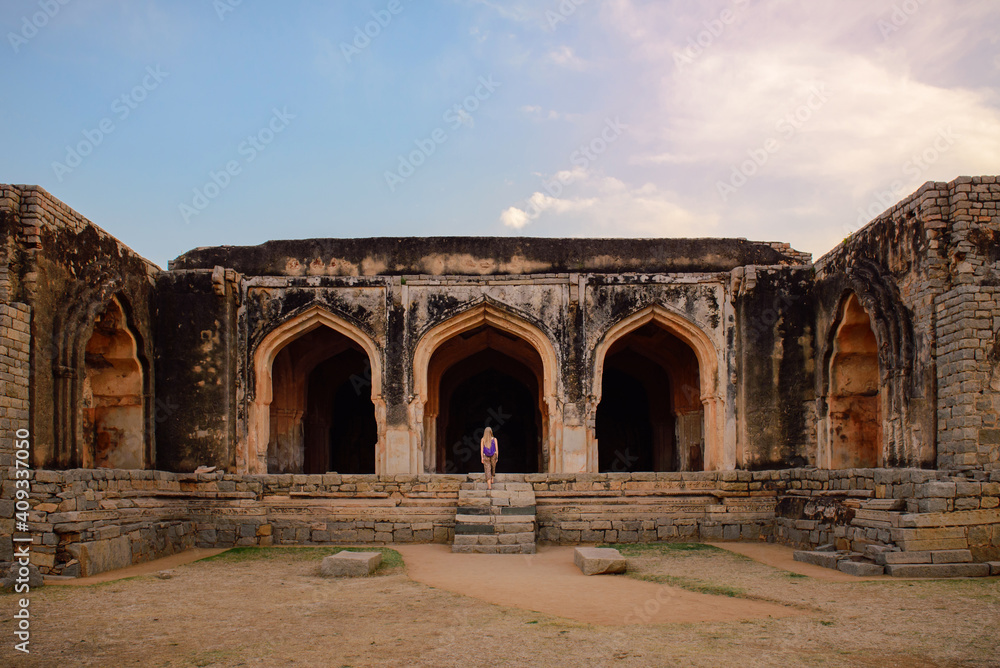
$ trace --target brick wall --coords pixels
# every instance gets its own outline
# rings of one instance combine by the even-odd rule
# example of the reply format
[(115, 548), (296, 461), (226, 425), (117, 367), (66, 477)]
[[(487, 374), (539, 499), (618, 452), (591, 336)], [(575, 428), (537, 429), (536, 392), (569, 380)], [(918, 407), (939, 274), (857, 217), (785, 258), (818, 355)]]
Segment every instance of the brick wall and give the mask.
[(1000, 218), (998, 214), (1000, 187), (995, 177), (963, 177), (949, 184), (947, 198), (940, 199), (941, 207), (947, 207), (950, 223), (940, 241), (941, 249), (949, 259), (949, 284), (937, 301), (939, 426), (938, 437), (939, 466), (946, 468), (969, 468), (1000, 469), (1000, 424), (996, 421), (1000, 407), (1000, 289)]

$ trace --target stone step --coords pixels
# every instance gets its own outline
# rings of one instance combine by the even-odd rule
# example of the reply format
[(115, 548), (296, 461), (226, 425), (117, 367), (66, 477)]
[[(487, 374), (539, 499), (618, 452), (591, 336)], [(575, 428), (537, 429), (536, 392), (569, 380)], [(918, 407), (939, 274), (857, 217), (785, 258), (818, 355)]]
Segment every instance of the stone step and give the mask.
[(947, 564), (887, 564), (884, 569), (888, 575), (896, 577), (923, 577), (940, 578), (963, 577), (979, 577), (990, 576), (991, 568), (988, 563), (949, 563)]
[(494, 546), (488, 545), (453, 545), (452, 550), (453, 553), (505, 554), (534, 554), (537, 546), (533, 543), (529, 545), (498, 545)]
[(452, 548), (453, 552), (496, 554), (535, 553), (536, 529), (536, 512), (535, 497), (531, 484), (518, 481), (504, 481), (498, 477), (491, 489), (487, 489), (485, 483), (477, 480), (460, 484), (455, 519), (455, 537)]

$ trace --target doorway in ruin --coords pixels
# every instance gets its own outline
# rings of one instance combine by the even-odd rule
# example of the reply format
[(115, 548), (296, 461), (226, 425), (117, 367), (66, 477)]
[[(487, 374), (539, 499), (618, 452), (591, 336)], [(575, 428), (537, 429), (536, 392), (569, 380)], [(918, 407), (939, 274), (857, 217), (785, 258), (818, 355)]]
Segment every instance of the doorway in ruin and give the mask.
[(269, 436), (267, 444), (267, 472), (272, 473), (293, 473), (316, 474), (330, 472), (346, 474), (376, 474), (376, 449), (378, 431), (372, 394), (372, 372), (368, 354), (359, 344), (344, 334), (325, 326), (318, 326), (287, 343), (274, 357), (271, 373), (271, 399), (269, 407)]
[(148, 466), (145, 437), (144, 368), (139, 358), (137, 339), (128, 326), (125, 311), (119, 298), (112, 298), (104, 310), (96, 317), (93, 332), (86, 345), (84, 356), (84, 376), (82, 384), (82, 421), (83, 441), (81, 465), (86, 468), (142, 469)]
[(529, 473), (547, 470), (548, 464), (544, 447), (545, 429), (541, 388), (543, 383), (542, 359), (532, 345), (511, 333), (486, 324), (457, 334), (440, 345), (431, 357), (428, 367), (429, 400), (425, 409), (425, 424), (429, 425), (428, 433), (434, 436), (433, 470), (442, 473), (466, 473), (483, 471), (479, 453), (480, 441), (486, 427), (490, 427), (498, 440), (500, 454), (496, 470), (501, 473)]
[(607, 350), (603, 361), (600, 400), (596, 413), (597, 464), (600, 472), (654, 471), (658, 472), (703, 470), (705, 466), (704, 447), (704, 417), (698, 359), (693, 349), (656, 320), (651, 320), (617, 339)]
[(829, 380), (827, 396), (828, 426), (826, 462), (829, 468), (835, 469), (876, 467), (881, 465), (882, 427), (878, 346), (869, 315), (860, 302), (856, 294), (852, 293), (842, 302), (835, 327), (829, 361)]

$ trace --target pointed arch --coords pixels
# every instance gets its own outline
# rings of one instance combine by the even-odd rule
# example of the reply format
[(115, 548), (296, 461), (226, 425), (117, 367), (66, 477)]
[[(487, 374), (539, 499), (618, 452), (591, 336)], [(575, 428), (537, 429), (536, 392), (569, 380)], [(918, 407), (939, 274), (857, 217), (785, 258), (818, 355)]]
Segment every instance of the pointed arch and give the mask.
[[(704, 421), (703, 434), (705, 443), (704, 470), (716, 470), (724, 467), (724, 435), (725, 401), (723, 393), (719, 389), (718, 375), (720, 366), (719, 352), (703, 329), (685, 317), (655, 303), (624, 318), (608, 329), (594, 349), (591, 396), (590, 403), (594, 411), (601, 400), (605, 360), (611, 347), (619, 340), (649, 323), (655, 323), (668, 331), (690, 347), (698, 361), (700, 398), (704, 411)], [(588, 425), (588, 454), (591, 470), (595, 471), (598, 456), (594, 428)]]
[(857, 292), (850, 289), (844, 293), (839, 301), (824, 357), (821, 372), (823, 378), (817, 464), (821, 468), (833, 469), (856, 468), (870, 468), (884, 465), (886, 449), (884, 426), (887, 398), (883, 389), (887, 384), (886, 362), (888, 345), (884, 345), (887, 329), (877, 327), (871, 312)]
[(267, 473), (267, 450), (270, 433), (270, 407), (273, 397), (272, 370), (276, 355), (289, 344), (317, 328), (324, 327), (343, 335), (360, 346), (367, 356), (371, 367), (371, 399), (375, 407), (378, 441), (376, 447), (376, 473), (385, 469), (385, 404), (382, 394), (383, 370), (379, 348), (372, 338), (357, 326), (321, 307), (315, 306), (283, 322), (265, 336), (254, 350), (252, 361), (252, 372), (254, 379), (254, 396), (249, 404), (247, 442), (237, 453), (237, 468), (239, 472), (254, 474)]
[(434, 408), (432, 393), (435, 380), (431, 376), (431, 361), (434, 354), (442, 345), (466, 332), (486, 325), (511, 335), (527, 343), (541, 360), (541, 376), (539, 380), (540, 408), (542, 415), (542, 450), (547, 461), (548, 472), (557, 472), (561, 465), (562, 425), (558, 395), (559, 362), (555, 347), (549, 337), (537, 326), (524, 317), (504, 306), (486, 300), (452, 317), (426, 331), (415, 346), (413, 358), (413, 385), (410, 409), (413, 442), (411, 446), (420, 456), (419, 471), (434, 462), (433, 449), (436, 445), (436, 412), (425, 414), (425, 408)]

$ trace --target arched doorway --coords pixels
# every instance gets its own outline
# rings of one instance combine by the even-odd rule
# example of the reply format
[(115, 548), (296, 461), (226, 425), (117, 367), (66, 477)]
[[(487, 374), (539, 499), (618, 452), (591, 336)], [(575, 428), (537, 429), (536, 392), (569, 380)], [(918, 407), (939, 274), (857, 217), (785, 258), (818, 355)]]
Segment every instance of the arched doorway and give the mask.
[(429, 363), (431, 409), (429, 417), (435, 420), (435, 470), (442, 473), (466, 473), (480, 471), (479, 444), (485, 428), (490, 427), (501, 444), (497, 472), (528, 473), (546, 470), (546, 463), (542, 443), (543, 420), (540, 391), (542, 370), (540, 357), (526, 342), (492, 327), (484, 325), (456, 336), (439, 347)]
[(354, 474), (375, 474), (375, 453), (377, 434), (374, 405), (370, 397), (371, 369), (367, 357), (359, 344), (342, 334), (325, 327), (318, 327), (289, 343), (276, 355), (272, 369), (272, 401), (270, 405), (270, 434), (267, 453), (267, 468), (270, 473), (298, 473), (313, 474), (331, 472)]
[(499, 441), (501, 452), (496, 471), (503, 473), (529, 473), (544, 470), (541, 442), (542, 417), (539, 402), (538, 380), (535, 372), (524, 363), (490, 346), (455, 363), (442, 374), (439, 386), (439, 400), (437, 458), (439, 472), (456, 473), (478, 472), (482, 470), (479, 454), (480, 439), (486, 427), (490, 427)]
[(652, 305), (625, 318), (609, 328), (594, 350), (593, 384), (591, 404), (595, 417), (594, 429), (588, 435), (590, 467), (595, 471), (634, 470), (675, 471), (716, 470), (727, 466), (724, 452), (723, 433), (724, 398), (718, 392), (718, 351), (700, 326), (661, 306)]
[(855, 294), (851, 293), (841, 304), (834, 331), (829, 361), (827, 406), (828, 414), (827, 423), (828, 427), (826, 464), (833, 469), (878, 467), (881, 459), (882, 423), (880, 396), (880, 375), (877, 340), (871, 325), (871, 319)]
[(385, 406), (381, 394), (382, 371), (378, 351), (372, 339), (355, 326), (319, 307), (313, 308), (279, 325), (258, 344), (253, 356), (254, 396), (249, 406), (247, 443), (237, 451), (237, 469), (251, 473), (323, 473), (334, 470), (344, 473), (377, 473), (384, 469)]
[(596, 436), (598, 444), (598, 467), (601, 472), (702, 470), (704, 466), (703, 422), (704, 413), (700, 398), (698, 361), (692, 349), (657, 322), (649, 322), (621, 337), (608, 349), (603, 365), (601, 400), (596, 413)]
[(147, 467), (145, 435), (144, 384), (144, 370), (138, 356), (138, 347), (135, 335), (130, 331), (122, 304), (117, 298), (112, 298), (104, 310), (96, 317), (92, 333), (86, 345), (84, 355), (84, 374), (81, 397), (83, 442), (82, 453), (82, 467), (89, 468), (143, 469)]
[(494, 430), (500, 442), (499, 472), (551, 472), (557, 465), (562, 424), (553, 419), (556, 406), (556, 358), (554, 348), (546, 335), (526, 321), (491, 304), (482, 304), (435, 327), (421, 338), (414, 353), (414, 396), (410, 411), (422, 436), (423, 470), (430, 472), (461, 472), (482, 470), (478, 452), (479, 440), (486, 425)]

